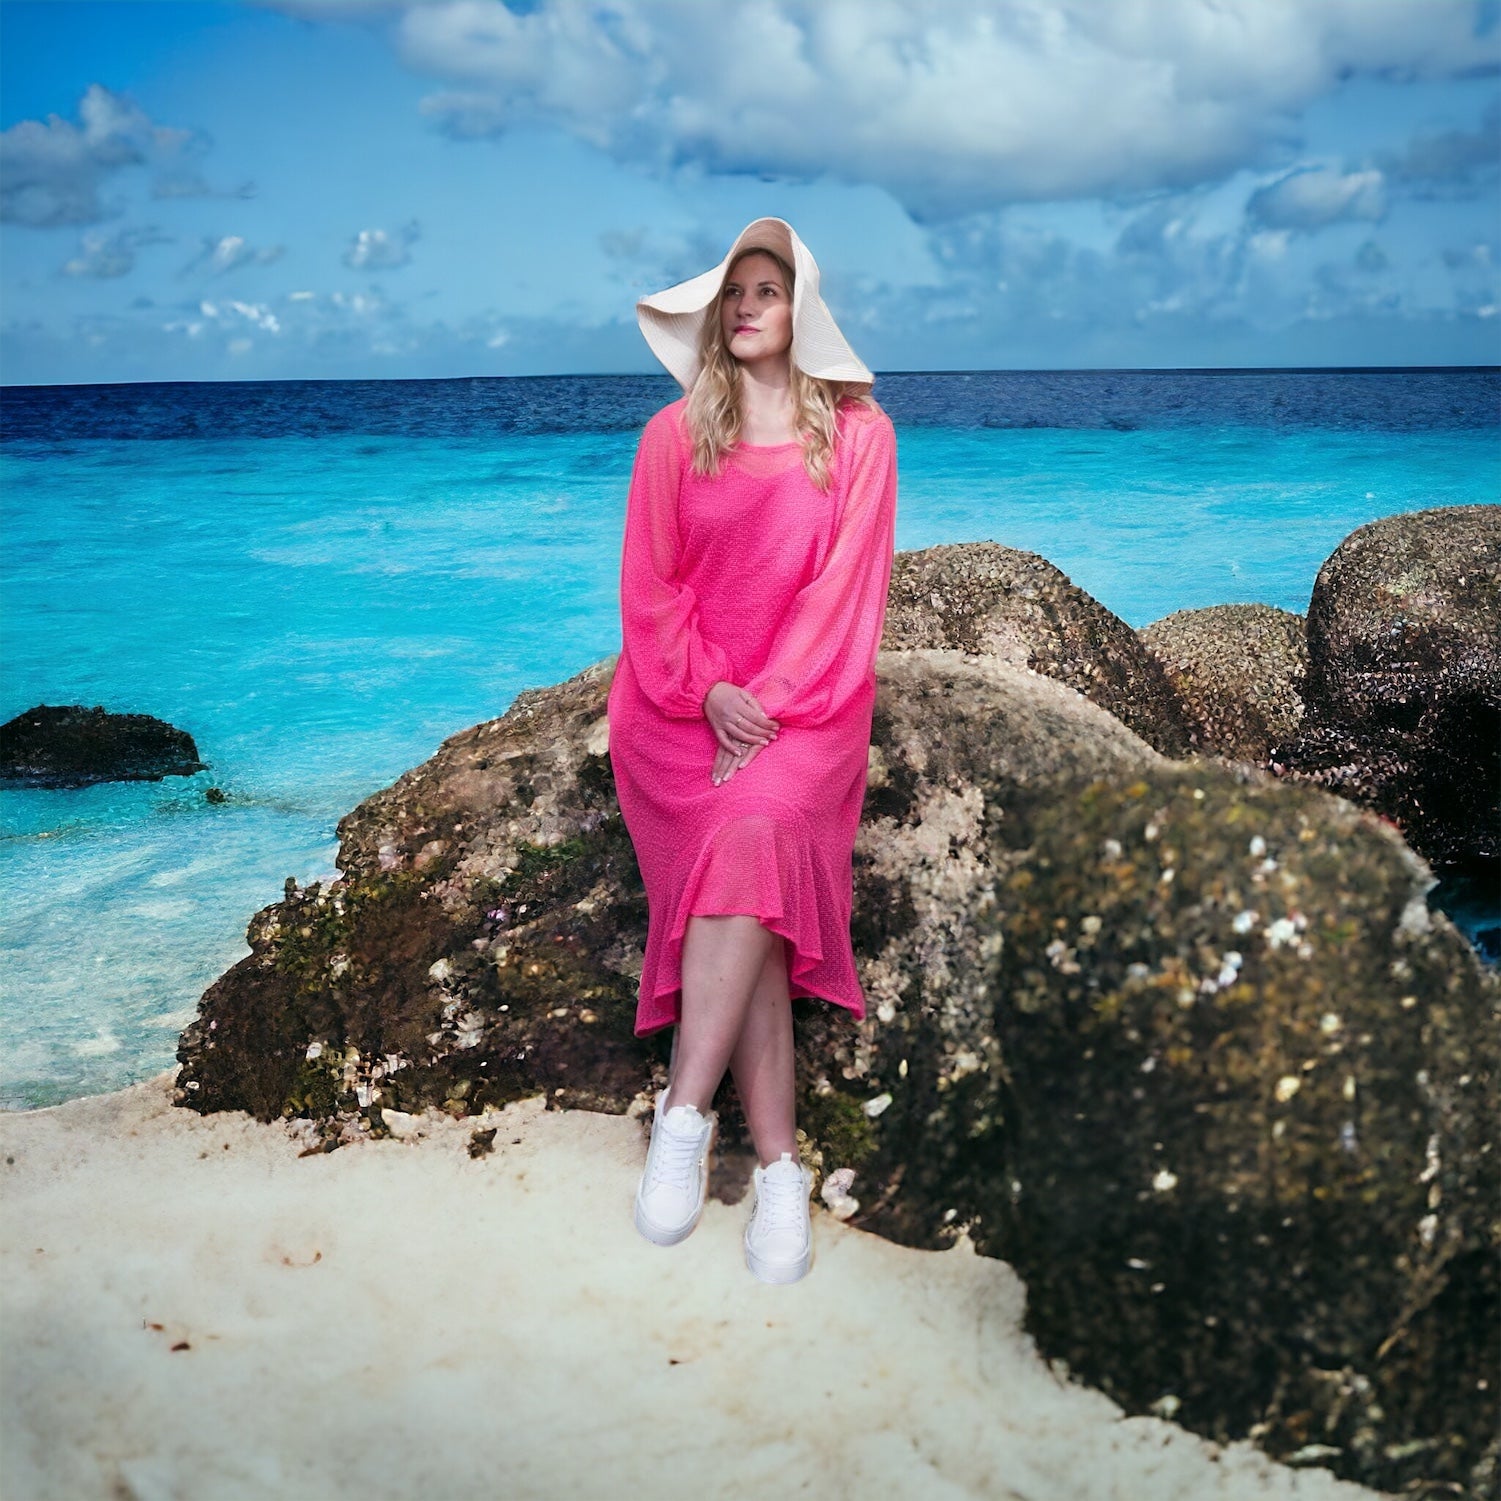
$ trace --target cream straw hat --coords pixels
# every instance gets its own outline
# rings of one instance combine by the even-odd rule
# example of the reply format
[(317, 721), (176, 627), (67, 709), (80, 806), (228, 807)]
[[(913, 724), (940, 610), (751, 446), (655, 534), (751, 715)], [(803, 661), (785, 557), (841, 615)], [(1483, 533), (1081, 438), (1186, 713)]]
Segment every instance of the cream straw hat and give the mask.
[(744, 228), (723, 260), (715, 268), (636, 302), (639, 326), (653, 352), (687, 392), (699, 372), (699, 342), (704, 322), (715, 311), (721, 286), (733, 262), (747, 248), (762, 247), (775, 252), (794, 268), (792, 357), (799, 368), (812, 377), (871, 385), (875, 376), (855, 355), (819, 294), (819, 272), (814, 257), (785, 220), (762, 217)]

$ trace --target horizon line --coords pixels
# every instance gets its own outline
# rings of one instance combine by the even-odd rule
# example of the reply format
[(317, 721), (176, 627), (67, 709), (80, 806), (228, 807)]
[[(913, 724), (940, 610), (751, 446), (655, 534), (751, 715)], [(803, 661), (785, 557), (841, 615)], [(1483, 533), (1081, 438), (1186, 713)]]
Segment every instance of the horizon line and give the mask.
[[(1176, 366), (972, 367), (875, 370), (876, 379), (888, 376), (933, 375), (1203, 374), (1210, 375), (1323, 374), (1418, 374), (1501, 373), (1501, 363), (1390, 365)], [(517, 380), (622, 379), (656, 378), (673, 380), (666, 371), (573, 372), (432, 376), (287, 376), (238, 379), (193, 377), (114, 381), (0, 382), (0, 392), (74, 389), (85, 387), (124, 387), (180, 385), (220, 385), (233, 386), (306, 383), (424, 383)]]

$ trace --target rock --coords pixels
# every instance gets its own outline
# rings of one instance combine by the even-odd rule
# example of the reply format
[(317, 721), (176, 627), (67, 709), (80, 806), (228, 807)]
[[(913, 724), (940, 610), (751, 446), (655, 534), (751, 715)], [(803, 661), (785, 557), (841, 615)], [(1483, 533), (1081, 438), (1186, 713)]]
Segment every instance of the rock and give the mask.
[(1187, 708), (1195, 724), (1194, 744), (1201, 751), (1262, 765), (1271, 747), (1296, 736), (1304, 715), (1303, 686), (1307, 661), (1303, 617), (1262, 604), (1234, 604), (1176, 612), (1137, 631), (1138, 638), (1161, 664), (1175, 693)]
[(504, 716), (447, 739), (433, 757), (366, 801), (340, 822), (339, 882), (297, 889), (253, 919), (247, 936), (253, 952), (213, 984), (179, 1046), (181, 1100), (201, 1110), (245, 1109), (261, 1118), (387, 1108), (413, 1114), (433, 1105), (471, 1114), (546, 1090), (553, 1108), (583, 1107), (621, 1114), (645, 1081), (650, 1053), (633, 1033), (635, 995), (644, 949), (646, 903), (628, 834), (617, 810), (603, 729), (613, 657), (556, 687), (522, 693)]
[[(558, 1104), (623, 1112), (641, 1088), (646, 1045), (632, 1031), (648, 914), (635, 856), (615, 801), (605, 714), (613, 657), (556, 687), (522, 693), (504, 716), (453, 736), (427, 761), (363, 803), (339, 823), (341, 880), (326, 888), (289, 884), (283, 901), (256, 915), (247, 934), (253, 951), (210, 988), (182, 1041), (179, 1095), (197, 1109), (247, 1109), (265, 1119), (285, 1113), (329, 1114), (343, 1101), (410, 1112), (458, 1099), (469, 1112), (562, 1086)], [(988, 880), (975, 768), (992, 765), (1021, 785), (1064, 777), (1123, 776), (1162, 759), (1116, 720), (1053, 680), (948, 650), (882, 654), (866, 822), (857, 846), (856, 951), (870, 954), (867, 982), (874, 1007), (915, 987), (939, 994), (958, 971), (959, 898)], [(888, 808), (906, 809), (920, 785), (924, 808), (898, 826), (880, 821)], [(932, 736), (927, 714), (946, 726), (941, 742)]]
[[(1169, 760), (1088, 699), (1048, 676), (960, 649), (882, 652), (864, 819), (854, 850), (854, 944), (871, 1010), (862, 1023), (818, 1001), (796, 1006), (798, 1119), (831, 1212), (905, 1244), (942, 1248), (962, 1234), (1029, 1280), (1029, 1325), (1039, 1345), (1136, 1411), (1174, 1411), (1186, 1425), (1221, 1438), (1253, 1434), (1274, 1453), (1313, 1455), (1373, 1485), (1484, 1483), (1497, 1367), (1495, 1051), (1498, 988), (1448, 921), (1425, 906), (1430, 871), (1382, 821), (1312, 785), (1284, 784), (1246, 764)], [(502, 718), (471, 728), (342, 820), (339, 881), (292, 891), (251, 923), (251, 954), (210, 987), (180, 1045), (179, 1104), (342, 1121), (335, 1140), (362, 1139), (352, 1123), (439, 1106), (461, 1116), (542, 1093), (550, 1107), (628, 1112), (664, 1081), (670, 1035), (638, 1041), (632, 1030), (646, 926), (646, 904), (607, 763), (609, 659), (562, 684), (522, 694)], [(743, 1152), (748, 1135), (728, 1080), (717, 1099), (724, 1152)]]
[(1007, 814), (993, 829), (998, 856), (1027, 848), (979, 926), (999, 941), (995, 1038), (1005, 1080), (981, 1087), (959, 1118), (1001, 1117), (992, 1145), (945, 1185), (962, 1212), (979, 1214), (976, 1245), (1011, 1262), (1028, 1286), (1028, 1326), (1043, 1349), (1138, 1413), (1173, 1398), (1178, 1422), (1221, 1440), (1251, 1435), (1278, 1457), (1323, 1444), (1322, 1464), (1383, 1490), (1466, 1486), (1478, 1498), (1494, 1485), (1497, 1346), (1497, 1040), (1501, 987), (1445, 919), (1423, 903), (1432, 875), (1385, 824), (1307, 789), (1176, 767), (1128, 786), (1099, 784)]
[(387, 1109), (382, 1109), (381, 1118), (387, 1130), (392, 1137), (399, 1139), (413, 1139), (423, 1134), (423, 1121), (421, 1117), (410, 1113)]
[(942, 648), (981, 654), (1058, 679), (1107, 710), (1165, 755), (1181, 755), (1192, 749), (1194, 725), (1165, 676), (1163, 668), (1128, 625), (1075, 585), (1055, 566), (1039, 555), (982, 542), (939, 546), (896, 554), (882, 646), (887, 649)]
[(1501, 505), (1438, 508), (1385, 518), (1353, 531), (1319, 570), (1308, 614), (1307, 718), (1300, 733), (1270, 750), (1270, 759), (1280, 773), (1313, 781), (1394, 819), (1412, 845), (1434, 862), (1501, 854)]
[(38, 788), (69, 788), (107, 781), (138, 780), (160, 781), (165, 776), (188, 776), (204, 769), (191, 735), (150, 715), (113, 713), (98, 707), (42, 705), (16, 716), (0, 728), (0, 780)]

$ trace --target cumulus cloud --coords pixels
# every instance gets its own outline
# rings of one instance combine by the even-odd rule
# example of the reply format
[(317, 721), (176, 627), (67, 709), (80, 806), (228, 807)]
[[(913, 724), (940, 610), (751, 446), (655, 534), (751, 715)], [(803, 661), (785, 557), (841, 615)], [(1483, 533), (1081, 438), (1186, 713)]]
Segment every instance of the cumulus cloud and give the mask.
[(124, 276), (134, 268), (137, 250), (147, 245), (173, 243), (172, 237), (163, 234), (154, 227), (125, 228), (112, 235), (91, 231), (83, 234), (79, 251), (60, 268), (63, 275), (80, 278), (111, 279)]
[(169, 161), (204, 147), (205, 139), (200, 132), (157, 125), (133, 100), (93, 83), (80, 100), (78, 124), (51, 113), (45, 122), (24, 119), (0, 133), (0, 221), (39, 227), (95, 223), (119, 211), (101, 198), (102, 185), (112, 173), (129, 166)]
[(181, 270), (180, 274), (185, 275), (202, 270), (218, 275), (233, 271), (245, 266), (271, 264), (284, 254), (284, 246), (253, 247), (240, 235), (227, 235), (220, 237), (205, 237), (201, 242), (200, 250)]
[[(393, 9), (395, 42), (406, 65), (445, 84), (423, 108), (450, 135), (474, 139), (534, 122), (561, 128), (620, 159), (661, 171), (683, 169), (804, 179), (824, 176), (884, 186), (917, 218), (934, 222), (1010, 202), (1128, 195), (1218, 180), (1238, 166), (1269, 166), (1285, 158), (1299, 111), (1355, 74), (1434, 79), (1470, 75), (1501, 60), (1501, 28), (1482, 28), (1475, 5), (1417, 0), (1237, 0), (1099, 4), (1099, 0), (990, 0), (913, 6), (902, 0), (773, 0), (733, 9), (696, 0), (540, 0), (526, 8), (490, 0), (438, 0)], [(291, 0), (282, 7), (306, 17), (369, 16), (375, 7)]]
[[(1226, 350), (1255, 364), (1292, 337), (1288, 330), (1370, 317), (1389, 330), (1393, 319), (1440, 320), (1466, 311), (1455, 288), (1412, 276), (1371, 240), (1350, 249), (1340, 261), (1319, 258), (1317, 239), (1288, 227), (1271, 227), (1242, 212), (1234, 187), (1167, 194), (1130, 211), (1106, 207), (1065, 233), (1051, 212), (1019, 207), (968, 216), (928, 229), (929, 245), (944, 274), (939, 287), (871, 288), (855, 304), (874, 311), (856, 345), (868, 359), (881, 357), (881, 346), (922, 328), (922, 339), (952, 362), (986, 365), (1055, 361), (1061, 351), (1077, 363), (1142, 363), (1144, 351), (1192, 352), (1194, 363), (1226, 363)], [(1101, 233), (1101, 225), (1115, 224), (1114, 237)], [(1372, 355), (1364, 343), (1354, 363)]]
[(1301, 168), (1254, 192), (1246, 205), (1249, 218), (1269, 229), (1308, 233), (1340, 221), (1358, 220), (1379, 221), (1386, 213), (1387, 199), (1384, 176), (1378, 169), (1348, 172), (1322, 167)]
[(343, 263), (352, 269), (370, 271), (388, 270), (407, 265), (411, 259), (410, 250), (420, 237), (420, 224), (413, 220), (391, 235), (379, 228), (361, 230), (343, 254)]

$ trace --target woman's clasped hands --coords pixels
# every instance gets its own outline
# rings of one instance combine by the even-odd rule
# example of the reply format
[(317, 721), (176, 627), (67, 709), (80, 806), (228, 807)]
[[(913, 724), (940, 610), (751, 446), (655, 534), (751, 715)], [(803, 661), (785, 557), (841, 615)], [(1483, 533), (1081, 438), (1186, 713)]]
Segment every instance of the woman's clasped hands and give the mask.
[(746, 690), (721, 680), (710, 689), (704, 700), (703, 710), (718, 743), (711, 773), (712, 784), (719, 785), (735, 772), (749, 765), (766, 745), (776, 738), (780, 723), (766, 715), (756, 697)]

